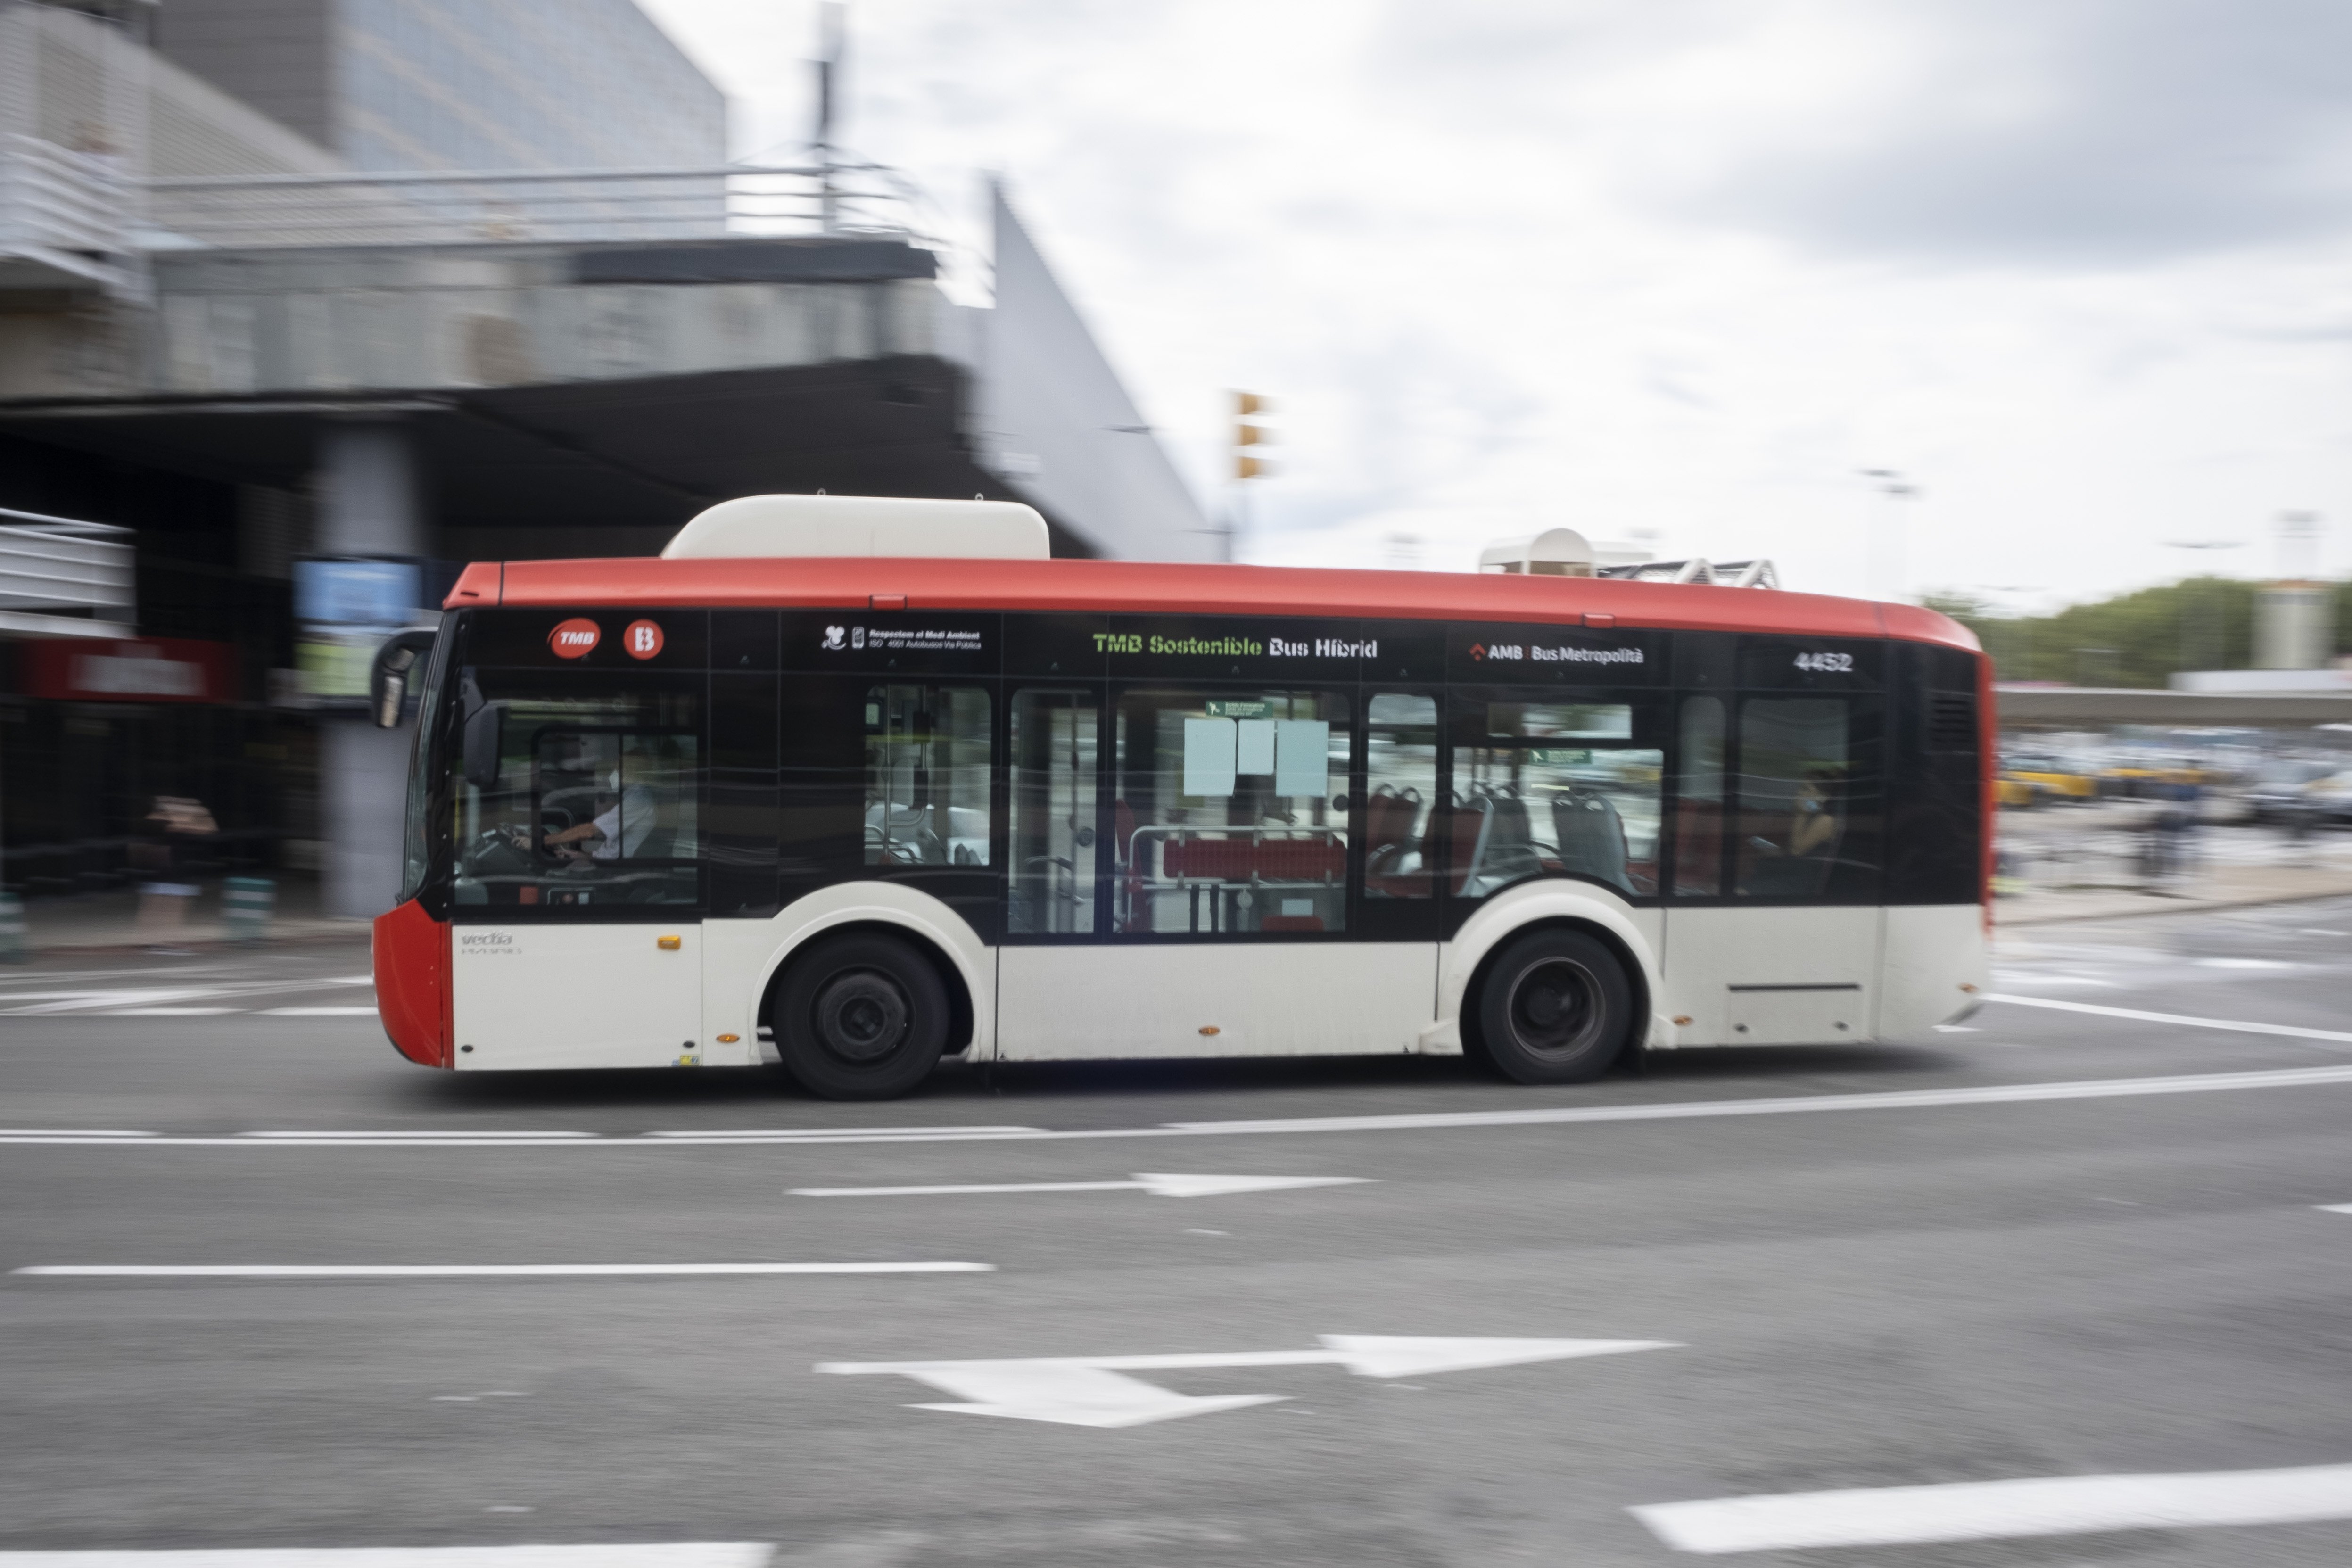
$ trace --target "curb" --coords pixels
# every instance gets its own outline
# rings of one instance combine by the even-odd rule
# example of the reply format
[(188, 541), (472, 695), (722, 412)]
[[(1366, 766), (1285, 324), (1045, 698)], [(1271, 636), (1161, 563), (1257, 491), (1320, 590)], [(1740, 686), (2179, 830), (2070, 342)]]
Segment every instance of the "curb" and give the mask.
[[(2045, 912), (2004, 920), (1996, 902), (1993, 922), (1995, 930), (2078, 921), (2096, 921), (2191, 913), (2210, 910), (2352, 898), (2352, 884), (2330, 889), (2256, 894), (2242, 897), (2186, 898), (2172, 900), (2168, 905), (2090, 911)], [(2162, 900), (2165, 895), (2141, 895)]]

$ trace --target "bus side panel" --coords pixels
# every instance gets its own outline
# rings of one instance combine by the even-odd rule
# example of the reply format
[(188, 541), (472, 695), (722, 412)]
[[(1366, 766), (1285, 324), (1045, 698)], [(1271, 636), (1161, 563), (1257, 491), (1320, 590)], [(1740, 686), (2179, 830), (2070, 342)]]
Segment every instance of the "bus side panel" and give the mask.
[(1414, 1050), (1433, 1013), (1435, 943), (1286, 942), (1009, 945), (999, 949), (999, 1059), (1016, 1060), (1406, 1053)]
[(1878, 977), (1881, 910), (1874, 906), (1761, 906), (1671, 910), (1667, 913), (1664, 1003), (1659, 1011), (1692, 1018), (1676, 1035), (1680, 1045), (1768, 1045), (1843, 1043), (1871, 1039)]
[(681, 920), (667, 925), (641, 923), (463, 925), (456, 931), (452, 989), (457, 1052), (454, 1064), (462, 1070), (701, 1065), (701, 926)]
[(1990, 981), (1990, 946), (1982, 932), (1980, 907), (1973, 903), (1963, 905), (1890, 907), (1885, 910), (1884, 954), (1877, 1033), (1880, 1038), (1900, 1038), (1921, 1034), (1974, 1006)]
[(449, 1020), (451, 1013), (450, 957), (451, 930), (447, 923), (434, 921), (420, 903), (411, 900), (373, 921), (372, 959), (380, 1016), (389, 1038), (404, 1057), (421, 1065), (440, 1068), (451, 1067)]

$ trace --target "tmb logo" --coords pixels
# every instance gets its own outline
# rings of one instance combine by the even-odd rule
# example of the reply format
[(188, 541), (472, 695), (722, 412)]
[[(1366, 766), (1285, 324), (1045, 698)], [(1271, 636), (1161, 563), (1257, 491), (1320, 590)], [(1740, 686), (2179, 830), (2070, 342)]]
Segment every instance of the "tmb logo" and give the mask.
[(575, 617), (558, 624), (550, 634), (549, 646), (556, 656), (568, 659), (583, 658), (598, 647), (602, 631), (595, 621), (583, 617)]

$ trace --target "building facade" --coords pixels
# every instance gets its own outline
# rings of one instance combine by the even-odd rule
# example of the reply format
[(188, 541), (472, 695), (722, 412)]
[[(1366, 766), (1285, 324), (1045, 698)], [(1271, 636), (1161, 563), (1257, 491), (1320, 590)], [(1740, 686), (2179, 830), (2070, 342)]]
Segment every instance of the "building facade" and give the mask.
[(276, 120), (355, 169), (373, 171), (600, 169), (717, 166), (727, 160), (725, 97), (631, 0), (167, 0), (154, 24), (154, 47), (163, 58)]

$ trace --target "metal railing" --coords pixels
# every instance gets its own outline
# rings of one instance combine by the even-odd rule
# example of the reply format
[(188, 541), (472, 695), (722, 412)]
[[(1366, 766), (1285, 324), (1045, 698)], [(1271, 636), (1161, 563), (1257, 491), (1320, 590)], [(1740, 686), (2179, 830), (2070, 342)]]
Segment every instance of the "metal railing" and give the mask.
[(132, 287), (137, 275), (128, 235), (131, 185), (106, 157), (71, 151), (38, 138), (12, 133), (0, 138), (0, 258), (31, 263), (65, 281), (76, 279), (118, 289)]
[(122, 636), (135, 608), (134, 553), (129, 530), (0, 509), (0, 631)]
[(661, 169), (316, 174), (163, 178), (143, 181), (152, 244), (161, 247), (279, 247), (433, 244), (619, 241), (796, 235), (867, 236), (924, 241), (918, 191), (894, 172), (876, 165), (835, 163), (803, 166), (736, 164)]

